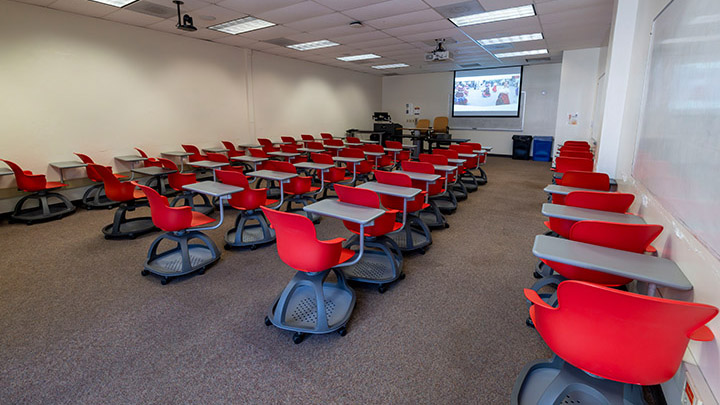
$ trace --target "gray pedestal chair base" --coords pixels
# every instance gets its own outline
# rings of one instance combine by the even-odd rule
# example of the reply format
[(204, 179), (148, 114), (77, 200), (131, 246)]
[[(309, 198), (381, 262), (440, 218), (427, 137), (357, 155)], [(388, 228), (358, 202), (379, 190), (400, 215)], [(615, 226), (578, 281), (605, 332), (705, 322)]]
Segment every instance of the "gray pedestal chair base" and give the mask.
[[(190, 206), (193, 211), (199, 212), (206, 215), (209, 215), (214, 212), (214, 206), (211, 202), (207, 195), (203, 194), (197, 194), (189, 191), (185, 191), (175, 197), (169, 205), (173, 207), (180, 206)], [(194, 202), (194, 198), (196, 195), (201, 197), (203, 201), (202, 204), (197, 204)]]
[(239, 213), (236, 219), (234, 228), (229, 230), (225, 237), (225, 249), (248, 247), (252, 250), (256, 249), (260, 245), (266, 244), (274, 242), (276, 238), (274, 230), (270, 228), (267, 220), (262, 212), (258, 210), (247, 210)]
[(448, 215), (452, 214), (457, 210), (458, 204), (457, 200), (454, 193), (446, 192), (440, 195), (430, 197), (429, 200), (434, 202), (438, 207), (441, 213)]
[(479, 175), (473, 174), (475, 173), (469, 172), (474, 176), (476, 183), (480, 186), (487, 184), (487, 175), (485, 171), (480, 167), (475, 168), (479, 171)]
[(105, 194), (104, 183), (100, 183), (92, 186), (87, 189), (83, 195), (82, 202), (85, 208), (89, 210), (95, 208), (105, 208), (110, 209), (120, 204), (115, 201), (109, 199)]
[(386, 235), (386, 236), (394, 241), (403, 253), (417, 251), (424, 254), (430, 244), (432, 244), (432, 239), (430, 231), (426, 224), (418, 217), (414, 214), (408, 214), (406, 224), (403, 230)]
[(450, 185), (450, 191), (454, 194), (457, 201), (462, 201), (467, 199), (469, 194), (467, 188), (463, 182), (459, 181)]
[(563, 404), (623, 405), (638, 404), (644, 404), (641, 386), (616, 382), (593, 376), (569, 364), (555, 355), (551, 360), (543, 360), (526, 365), (516, 380), (511, 399), (512, 405)]
[[(213, 241), (209, 237), (198, 231), (184, 231), (180, 232), (167, 232), (156, 239), (150, 247), (144, 269), (141, 273), (144, 277), (151, 273), (161, 277), (161, 284), (166, 285), (172, 278), (195, 272), (203, 274), (207, 267), (219, 260), (220, 253)], [(165, 240), (175, 242), (176, 246), (158, 254), (159, 244)], [(192, 244), (188, 242), (194, 239), (199, 240), (203, 244)]]
[[(74, 212), (76, 208), (66, 197), (58, 193), (43, 191), (23, 196), (16, 204), (13, 212), (10, 217), (11, 222), (23, 222), (29, 225), (34, 223), (52, 220), (59, 219)], [(38, 205), (28, 204), (31, 201), (36, 201)], [(51, 199), (59, 201), (53, 203)]]
[(429, 207), (419, 212), (418, 215), (423, 222), (431, 229), (442, 229), (449, 228), (449, 225), (445, 217), (442, 213), (436, 201), (432, 199), (429, 199)]
[(123, 203), (118, 207), (115, 214), (113, 223), (104, 227), (102, 231), (106, 239), (133, 239), (138, 236), (152, 231), (159, 230), (154, 225), (151, 217), (146, 217), (126, 218), (127, 212), (132, 212), (138, 207), (149, 207), (148, 202), (138, 203), (133, 204)]
[[(353, 281), (371, 284), (377, 284), (379, 293), (384, 293), (390, 283), (400, 279), (404, 279), (405, 276), (402, 270), (403, 264), (403, 260), (402, 253), (399, 246), (391, 239), (382, 235), (381, 237), (373, 238), (366, 237), (364, 243), (364, 252), (360, 261), (352, 266), (342, 267), (342, 271), (347, 279)], [(345, 244), (345, 249), (356, 250), (352, 247), (359, 247), (359, 235), (354, 235)]]
[(473, 174), (469, 171), (464, 171), (460, 176), (460, 181), (466, 188), (468, 192), (474, 192), (478, 190), (479, 183)]
[[(337, 331), (343, 337), (346, 333), (346, 325), (354, 308), (356, 299), (354, 290), (347, 285), (344, 275), (339, 269), (330, 269), (321, 272), (309, 273), (298, 271), (271, 307), (265, 321), (266, 326), (273, 325), (281, 329), (295, 332), (293, 339), (294, 343), (298, 344), (302, 342), (307, 334), (323, 334)], [(325, 281), (331, 270), (337, 276), (337, 282), (333, 284)]]

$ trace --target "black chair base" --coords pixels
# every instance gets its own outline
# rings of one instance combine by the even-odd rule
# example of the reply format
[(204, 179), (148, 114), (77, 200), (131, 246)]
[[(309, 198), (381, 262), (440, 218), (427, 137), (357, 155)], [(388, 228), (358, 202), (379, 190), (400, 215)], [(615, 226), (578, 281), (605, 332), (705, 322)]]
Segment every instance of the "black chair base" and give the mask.
[[(219, 260), (220, 253), (213, 241), (204, 234), (198, 231), (183, 231), (181, 232), (168, 232), (160, 236), (152, 243), (141, 275), (145, 276), (152, 273), (161, 277), (161, 284), (165, 285), (173, 278), (195, 272), (202, 275), (207, 267)], [(160, 243), (165, 240), (175, 242), (176, 246), (162, 252), (158, 253)], [(192, 244), (188, 242), (194, 239), (200, 240), (201, 244)]]
[(430, 197), (429, 200), (434, 202), (438, 207), (441, 213), (448, 215), (452, 214), (456, 211), (458, 207), (458, 203), (454, 193), (451, 193), (446, 191), (446, 192), (440, 195)]
[(256, 249), (258, 246), (275, 242), (275, 231), (271, 229), (267, 220), (262, 212), (258, 210), (243, 211), (239, 213), (236, 219), (234, 228), (229, 230), (225, 237), (225, 248), (241, 248), (248, 247), (252, 250)]
[(620, 405), (633, 404), (645, 404), (641, 386), (612, 381), (593, 376), (567, 363), (558, 356), (554, 356), (551, 360), (543, 360), (526, 365), (516, 380), (510, 401), (514, 405), (561, 404), (570, 403)]
[(115, 214), (113, 223), (104, 227), (102, 231), (106, 239), (133, 239), (139, 236), (159, 229), (154, 226), (151, 217), (141, 217), (126, 219), (127, 212), (133, 212), (135, 208), (143, 206), (148, 207), (148, 202), (143, 203), (137, 203), (133, 204), (123, 203), (119, 206)]
[[(23, 197), (16, 203), (13, 213), (10, 217), (11, 222), (23, 222), (29, 225), (40, 222), (59, 219), (74, 212), (76, 208), (66, 197), (58, 193), (44, 191), (40, 191)], [(36, 207), (27, 207), (27, 203), (34, 199), (37, 203)], [(54, 203), (50, 201), (50, 198), (60, 200)]]
[(477, 184), (481, 186), (487, 184), (487, 175), (485, 171), (480, 167), (475, 168), (478, 170), (480, 174), (478, 175), (473, 174), (476, 180)]
[[(199, 212), (206, 215), (209, 215), (214, 212), (214, 206), (211, 202), (207, 195), (202, 194), (198, 194), (191, 192), (187, 191), (180, 194), (173, 199), (170, 206), (174, 207), (178, 206), (178, 202), (182, 202), (181, 206), (190, 206), (194, 211)], [(202, 204), (195, 204), (194, 199), (197, 194), (202, 198), (203, 202)]]
[(423, 222), (432, 230), (449, 228), (449, 224), (438, 206), (437, 202), (432, 199), (428, 200), (430, 206), (419, 212), (418, 211), (418, 215)]
[(459, 181), (450, 185), (450, 191), (454, 194), (457, 201), (463, 201), (467, 199), (469, 194), (467, 188), (464, 183), (463, 183)]
[[(385, 236), (374, 238), (370, 238), (366, 237), (364, 243), (364, 252), (360, 261), (353, 265), (341, 268), (347, 280), (371, 284), (377, 284), (379, 293), (384, 293), (390, 284), (405, 277), (402, 270), (403, 262), (402, 251), (395, 241)], [(359, 247), (359, 235), (353, 235), (345, 244), (345, 249), (351, 249), (355, 246)]]
[(477, 181), (476, 177), (472, 173), (468, 171), (464, 171), (460, 177), (460, 181), (466, 188), (468, 192), (474, 192), (478, 190), (479, 183)]
[(86, 209), (102, 208), (111, 209), (120, 204), (115, 201), (109, 199), (105, 194), (104, 183), (99, 183), (101, 184), (96, 184), (88, 188), (83, 195), (82, 202)]
[(414, 214), (408, 214), (406, 223), (404, 229), (387, 235), (386, 236), (395, 242), (403, 253), (417, 251), (423, 254), (432, 243), (432, 237), (429, 229), (425, 223), (418, 217)]
[[(301, 343), (308, 334), (321, 334), (337, 332), (343, 337), (346, 333), (346, 325), (355, 306), (356, 298), (354, 290), (348, 286), (342, 271), (335, 268), (320, 272), (310, 273), (298, 271), (271, 307), (265, 320), (267, 326), (273, 325), (281, 329), (295, 332), (293, 342), (297, 344)], [(331, 271), (335, 272), (337, 283), (329, 283), (325, 281)]]

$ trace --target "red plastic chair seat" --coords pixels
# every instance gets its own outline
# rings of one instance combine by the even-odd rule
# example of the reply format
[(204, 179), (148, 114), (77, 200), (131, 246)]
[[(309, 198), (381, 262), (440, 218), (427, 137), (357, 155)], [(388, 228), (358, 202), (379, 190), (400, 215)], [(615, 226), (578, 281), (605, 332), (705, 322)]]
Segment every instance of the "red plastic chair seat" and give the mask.
[(44, 189), (46, 190), (64, 187), (68, 186), (69, 185), (59, 182), (54, 182), (50, 181), (52, 182), (46, 182), (45, 185)]
[(190, 227), (196, 227), (211, 223), (215, 221), (213, 218), (209, 217), (206, 215), (196, 211), (191, 211), (192, 215), (192, 218), (190, 223)]

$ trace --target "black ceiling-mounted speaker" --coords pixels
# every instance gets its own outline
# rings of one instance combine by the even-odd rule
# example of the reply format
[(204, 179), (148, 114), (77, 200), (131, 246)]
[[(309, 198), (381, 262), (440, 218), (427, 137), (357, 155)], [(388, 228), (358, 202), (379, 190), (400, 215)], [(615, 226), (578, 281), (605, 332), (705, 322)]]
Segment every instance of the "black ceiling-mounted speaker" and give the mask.
[(198, 29), (193, 25), (193, 20), (191, 16), (187, 14), (181, 17), (181, 13), (180, 6), (185, 2), (178, 0), (172, 0), (177, 6), (178, 22), (176, 26), (179, 29), (192, 32)]

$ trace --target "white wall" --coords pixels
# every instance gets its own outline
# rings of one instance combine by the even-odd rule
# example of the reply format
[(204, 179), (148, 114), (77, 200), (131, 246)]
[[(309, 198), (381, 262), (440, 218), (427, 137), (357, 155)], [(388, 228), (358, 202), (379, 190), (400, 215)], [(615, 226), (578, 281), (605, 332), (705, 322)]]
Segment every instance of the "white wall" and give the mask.
[[(562, 68), (560, 82), (560, 91), (558, 103), (555, 136), (555, 146), (568, 140), (591, 140), (595, 97), (598, 76), (601, 74), (598, 70), (600, 58), (601, 48), (590, 48), (563, 52)], [(577, 114), (577, 125), (571, 125), (567, 117), (572, 114)]]
[[(256, 135), (278, 139), (280, 135), (327, 132), (341, 134), (348, 128), (369, 126), (372, 113), (381, 106), (381, 77), (247, 50), (24, 4), (0, 0), (0, 90), (0, 157), (16, 161), (27, 170), (48, 174), (49, 180), (59, 180), (59, 174), (47, 163), (75, 159), (73, 152), (86, 153), (101, 163), (115, 166), (116, 171), (128, 171), (128, 167), (113, 160), (114, 156), (135, 153), (133, 147), (140, 147), (152, 155), (180, 148), (181, 143), (192, 143), (201, 147), (220, 146), (220, 140), (252, 143)], [(12, 175), (0, 178), (0, 195), (12, 195), (16, 184)], [(85, 179), (84, 169), (66, 171), (66, 178)], [(0, 201), (0, 213), (12, 208), (11, 199)]]
[[(510, 155), (512, 151), (512, 135), (517, 134), (552, 136), (555, 128), (555, 119), (560, 81), (560, 63), (524, 66), (523, 90), (526, 94), (526, 117), (524, 131), (501, 131), (451, 130), (455, 138), (469, 138), (484, 145), (494, 146), (493, 153)], [(447, 116), (451, 115), (450, 106), (453, 72), (423, 74), (394, 76), (384, 77), (382, 87), (382, 109), (390, 113), (394, 121), (406, 125), (412, 125), (405, 115), (405, 103), (412, 103), (422, 108), (420, 118), (432, 119), (437, 116)]]

